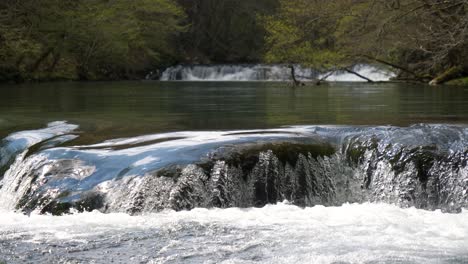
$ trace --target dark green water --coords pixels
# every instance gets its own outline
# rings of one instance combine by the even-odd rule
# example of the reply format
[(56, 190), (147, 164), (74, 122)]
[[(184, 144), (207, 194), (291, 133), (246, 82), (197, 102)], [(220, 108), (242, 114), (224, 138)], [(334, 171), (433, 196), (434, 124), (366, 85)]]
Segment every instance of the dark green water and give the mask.
[(50, 121), (65, 120), (79, 125), (83, 133), (78, 140), (86, 142), (98, 142), (104, 139), (170, 131), (193, 130), (211, 130), (269, 128), (292, 125), (335, 124), (374, 125), (391, 125), (404, 126), (416, 123), (468, 123), (468, 87), (436, 87), (408, 84), (390, 84), (338, 83), (321, 86), (311, 86), (292, 88), (283, 83), (247, 82), (104, 82), (100, 83), (53, 83), (10, 85), (0, 86), (0, 138), (14, 131), (41, 127)]

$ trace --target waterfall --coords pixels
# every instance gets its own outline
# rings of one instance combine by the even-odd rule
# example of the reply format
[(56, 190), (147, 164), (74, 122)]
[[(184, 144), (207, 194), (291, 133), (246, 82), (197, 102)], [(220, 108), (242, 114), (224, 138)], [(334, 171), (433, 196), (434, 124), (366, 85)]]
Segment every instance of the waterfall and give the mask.
[(3, 177), (0, 183), (0, 205), (5, 209), (32, 212), (60, 214), (73, 209), (84, 211), (97, 209), (103, 212), (124, 212), (133, 214), (160, 211), (166, 209), (180, 210), (201, 207), (243, 207), (260, 206), (285, 200), (299, 206), (338, 205), (349, 202), (382, 202), (408, 207), (455, 212), (468, 207), (468, 128), (444, 125), (416, 125), (409, 127), (390, 127), (304, 126), (270, 130), (182, 132), (150, 135), (123, 139), (115, 139), (92, 145), (59, 147), (58, 144), (74, 139), (73, 130), (76, 126), (56, 122), (45, 129), (16, 133), (4, 139), (0, 146), (0, 152), (4, 153), (27, 138), (36, 138), (16, 151), (13, 158), (6, 156), (9, 162), (2, 162)]
[[(265, 65), (259, 64), (257, 65), (180, 65), (168, 68), (162, 73), (161, 80), (164, 81), (287, 81), (291, 80), (291, 69), (286, 65)], [(367, 65), (357, 65), (352, 69), (360, 74), (369, 78), (374, 81), (387, 81), (395, 75), (388, 71)], [(315, 70), (297, 65), (295, 67), (297, 78), (303, 81), (311, 80), (321, 78), (329, 73), (321, 73)], [(339, 71), (328, 76), (327, 81), (350, 82), (362, 81), (364, 80), (350, 73)]]

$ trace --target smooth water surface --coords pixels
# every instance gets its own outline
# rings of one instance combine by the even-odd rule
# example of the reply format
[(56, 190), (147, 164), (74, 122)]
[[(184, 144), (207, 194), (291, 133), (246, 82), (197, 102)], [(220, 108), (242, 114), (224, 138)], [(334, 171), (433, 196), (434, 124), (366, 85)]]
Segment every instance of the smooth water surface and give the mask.
[(289, 87), (287, 83), (269, 82), (103, 82), (101, 83), (49, 83), (0, 86), (0, 137), (4, 137), (10, 133), (21, 130), (40, 128), (49, 122), (64, 120), (79, 125), (84, 134), (80, 136), (80, 143), (96, 143), (109, 138), (123, 137), (162, 132), (196, 130), (222, 130), (266, 128), (294, 125), (338, 124), (357, 125), (392, 125), (405, 126), (416, 123), (468, 123), (468, 87), (434, 87), (410, 84), (379, 83), (375, 84), (357, 83), (333, 83), (321, 86)]

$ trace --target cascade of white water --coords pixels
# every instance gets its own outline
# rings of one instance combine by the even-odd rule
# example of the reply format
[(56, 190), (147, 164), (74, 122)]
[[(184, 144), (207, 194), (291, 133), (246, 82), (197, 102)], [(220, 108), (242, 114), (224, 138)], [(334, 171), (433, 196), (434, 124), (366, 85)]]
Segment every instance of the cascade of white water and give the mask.
[[(257, 65), (180, 65), (168, 68), (164, 71), (161, 77), (161, 81), (287, 81), (291, 80), (291, 69), (286, 65), (265, 65), (259, 64)], [(387, 81), (395, 75), (393, 73), (373, 66), (365, 65), (358, 65), (353, 68), (354, 71), (374, 81)], [(322, 78), (329, 73), (324, 74), (312, 69), (299, 66), (296, 66), (295, 71), (298, 79), (304, 81)], [(329, 81), (347, 82), (364, 81), (365, 80), (351, 73), (338, 71), (325, 78)]]
[[(347, 202), (382, 202), (427, 209), (440, 209), (450, 212), (458, 212), (463, 208), (467, 208), (468, 173), (466, 144), (468, 135), (465, 127), (438, 125), (417, 125), (409, 127), (357, 127), (307, 126), (267, 130), (186, 132), (159, 134), (112, 140), (93, 145), (58, 147), (50, 142), (59, 138), (49, 139), (31, 149), (17, 153), (0, 180), (0, 209), (60, 213), (69, 209), (88, 210), (99, 209), (106, 212), (148, 213), (168, 209), (181, 210), (202, 207), (244, 207), (259, 206), (284, 200), (300, 206), (327, 205), (340, 205)], [(23, 141), (19, 132), (7, 138)], [(39, 135), (43, 130), (30, 131), (25, 134)]]

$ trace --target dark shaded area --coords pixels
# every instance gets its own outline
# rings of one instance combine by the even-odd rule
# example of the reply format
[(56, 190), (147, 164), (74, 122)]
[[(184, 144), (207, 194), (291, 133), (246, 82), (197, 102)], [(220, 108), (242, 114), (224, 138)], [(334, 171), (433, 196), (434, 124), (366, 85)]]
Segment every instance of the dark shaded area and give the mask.
[(263, 61), (264, 41), (266, 33), (258, 18), (264, 15), (268, 15), (274, 12), (278, 5), (277, 0), (259, 0), (255, 1), (233, 0), (222, 1), (212, 0), (177, 0), (184, 9), (187, 14), (187, 21), (189, 25), (188, 31), (181, 34), (179, 39), (181, 47), (185, 55), (182, 62), (189, 63), (246, 63), (259, 62)]

